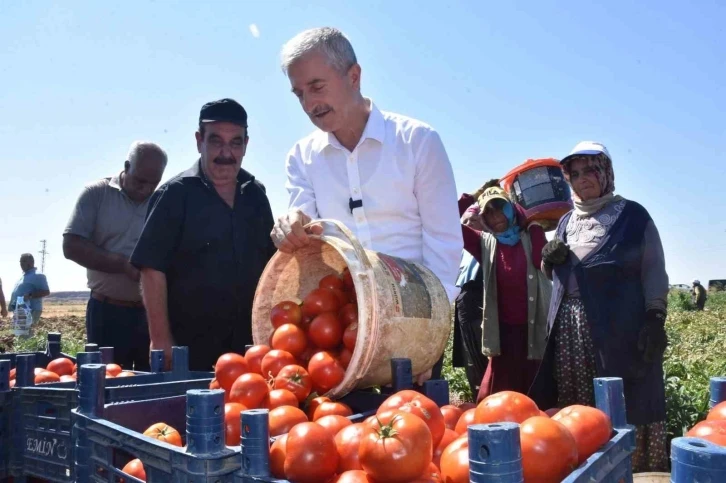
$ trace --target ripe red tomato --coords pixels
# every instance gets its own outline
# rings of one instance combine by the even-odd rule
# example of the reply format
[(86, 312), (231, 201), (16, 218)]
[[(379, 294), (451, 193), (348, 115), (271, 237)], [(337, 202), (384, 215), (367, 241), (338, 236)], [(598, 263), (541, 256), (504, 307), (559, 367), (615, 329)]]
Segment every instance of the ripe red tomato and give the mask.
[(63, 358), (58, 358), (50, 362), (47, 367), (48, 371), (56, 373), (58, 376), (69, 375), (73, 374), (73, 369), (74, 363), (69, 359), (62, 357)]
[(726, 420), (726, 400), (714, 406), (708, 413), (707, 420)]
[(339, 276), (335, 274), (331, 274), (324, 277), (320, 280), (319, 284), (319, 288), (324, 288), (332, 290), (344, 290), (344, 285), (343, 281)]
[(336, 314), (332, 312), (325, 312), (315, 317), (311, 323), (307, 333), (311, 342), (322, 349), (332, 349), (340, 345), (343, 337), (343, 330)]
[(12, 368), (10, 371), (9, 375), (9, 379), (12, 380), (12, 379), (16, 379), (16, 368)]
[(612, 433), (612, 425), (608, 416), (602, 411), (596, 408), (580, 405), (574, 405), (563, 409), (551, 418), (553, 420), (562, 423), (570, 432), (574, 438), (577, 445), (578, 455), (578, 465), (582, 464), (587, 459), (609, 441)]
[(283, 324), (274, 331), (271, 340), (271, 345), (273, 349), (287, 351), (295, 357), (300, 356), (305, 350), (308, 344), (307, 337), (304, 331), (301, 327), (291, 324)]
[(274, 306), (271, 311), (270, 316), (271, 321), (274, 328), (278, 328), (280, 325), (289, 324), (300, 325), (302, 318), (302, 311), (300, 306), (294, 302), (290, 301), (283, 301)]
[(144, 436), (159, 440), (175, 446), (182, 447), (182, 438), (178, 431), (174, 428), (164, 423), (156, 423), (146, 429), (143, 433)]
[(465, 411), (459, 419), (455, 428), (455, 432), (460, 435), (466, 435), (468, 426), (475, 424), (475, 420), (476, 408), (472, 408)]
[(273, 409), (282, 406), (292, 406), (297, 407), (299, 403), (297, 397), (293, 393), (286, 389), (275, 389), (270, 391), (269, 395), (265, 403), (265, 407), (268, 409)]
[(123, 467), (121, 471), (142, 481), (146, 481), (146, 475), (144, 467), (142, 463), (139, 459), (133, 459)]
[(502, 391), (491, 395), (480, 402), (476, 410), (475, 420), (477, 424), (485, 424), (503, 422), (514, 422), (520, 424), (530, 417), (539, 416), (539, 410), (533, 400), (523, 394), (512, 391)]
[(336, 294), (331, 290), (322, 288), (318, 288), (311, 291), (304, 299), (302, 307), (302, 312), (304, 316), (316, 316), (324, 312), (332, 312), (337, 313), (340, 308), (340, 302)]
[(345, 288), (350, 291), (350, 290), (354, 289), (354, 283), (350, 272), (348, 268), (345, 268), (342, 274), (342, 278)]
[(356, 344), (358, 331), (358, 323), (353, 323), (346, 328), (343, 334), (343, 343), (346, 348), (352, 351), (354, 350)]
[(235, 353), (226, 353), (219, 357), (215, 366), (215, 377), (219, 383), (220, 387), (226, 391), (229, 392), (233, 384), (239, 376), (245, 373), (249, 370), (246, 360), (243, 356)]
[(364, 471), (360, 470), (350, 470), (340, 474), (329, 483), (375, 483)]
[(239, 403), (250, 409), (262, 408), (269, 395), (269, 386), (266, 380), (261, 375), (254, 373), (248, 373), (240, 376), (233, 384), (230, 391), (229, 396), (229, 401)]
[(112, 363), (106, 365), (106, 372), (110, 374), (114, 377), (117, 377), (123, 370), (120, 365)]
[(468, 434), (463, 434), (446, 447), (441, 456), (440, 463), (441, 477), (443, 482), (450, 483), (469, 483), (469, 455)]
[(316, 422), (324, 416), (333, 415), (337, 415), (345, 417), (353, 415), (352, 409), (346, 404), (339, 402), (326, 401), (319, 404), (317, 408), (315, 409), (312, 420)]
[(348, 369), (353, 353), (351, 350), (344, 346), (340, 351), (338, 355), (338, 359), (344, 369)]
[(342, 307), (338, 315), (342, 326), (345, 328), (353, 324), (358, 322), (358, 311), (356, 303), (348, 303)]
[(43, 370), (35, 375), (34, 382), (36, 384), (59, 382), (60, 380), (60, 376), (52, 371)]
[(365, 427), (365, 423), (356, 423), (345, 427), (338, 432), (334, 438), (339, 458), (338, 472), (341, 473), (352, 470), (362, 470), (359, 459), (359, 451), (360, 443), (364, 433)]
[(535, 416), (524, 421), (520, 426), (520, 436), (522, 455), (523, 476), (525, 481), (548, 483), (560, 482), (576, 468), (578, 464), (577, 444), (567, 428), (563, 424), (546, 417)]
[(270, 469), (271, 473), (275, 478), (282, 479), (286, 479), (284, 471), (284, 464), (286, 453), (287, 434), (284, 434), (275, 440), (271, 446), (270, 451)]
[(270, 436), (273, 437), (289, 432), (294, 426), (300, 423), (307, 422), (308, 420), (304, 413), (299, 408), (292, 406), (280, 406), (280, 407), (270, 410), (268, 415)]
[(286, 389), (291, 392), (296, 396), (298, 403), (304, 402), (311, 392), (312, 386), (312, 381), (307, 371), (302, 367), (298, 365), (289, 365), (282, 368), (274, 380), (274, 389)]
[(313, 421), (315, 412), (320, 405), (325, 402), (331, 402), (330, 398), (323, 396), (318, 396), (309, 401), (306, 409), (306, 413), (309, 419), (309, 420)]
[(709, 441), (714, 444), (722, 446), (726, 446), (726, 420), (705, 420), (707, 421), (702, 421), (697, 424), (690, 430), (686, 434), (687, 437), (700, 438)]
[[(60, 376), (60, 382), (76, 382), (77, 380), (76, 376), (70, 375), (62, 375), (64, 376)], [(122, 376), (126, 373), (122, 372), (119, 376), (120, 377), (124, 377)], [(132, 373), (128, 373), (132, 376), (135, 375)]]
[(271, 348), (269, 346), (262, 344), (250, 347), (245, 353), (244, 358), (247, 363), (249, 372), (257, 373), (262, 375), (261, 367), (261, 363), (262, 359), (266, 354), (270, 352)]
[(434, 449), (432, 461), (437, 466), (435, 467), (440, 468), (440, 463), (443, 451), (448, 447), (448, 445), (455, 441), (459, 436), (455, 431), (448, 428), (446, 428), (444, 435), (438, 445)]
[(462, 415), (464, 411), (455, 406), (451, 405), (445, 405), (440, 408), (442, 414), (444, 418), (446, 428), (453, 430), (455, 430), (457, 422)]
[(332, 389), (342, 382), (345, 376), (345, 370), (341, 364), (330, 353), (322, 351), (314, 355), (311, 359), (308, 365), (308, 371), (313, 381), (314, 386), (324, 392), (326, 392)]
[(210, 383), (209, 385), (209, 389), (212, 390), (217, 389), (221, 389), (221, 387), (215, 377)]
[(430, 431), (422, 419), (412, 414), (398, 411), (386, 411), (378, 415), (378, 421), (366, 427), (360, 446), (359, 460), (363, 470), (375, 480), (396, 483), (408, 482), (422, 475), (432, 460), (433, 446)]
[(328, 432), (333, 438), (344, 428), (351, 425), (353, 423), (348, 418), (343, 416), (337, 415), (328, 415), (320, 418), (314, 421), (316, 423), (325, 428)]
[(444, 418), (439, 408), (435, 402), (417, 391), (409, 390), (404, 390), (398, 392), (391, 396), (382, 403), (377, 412), (378, 416), (387, 410), (395, 410), (415, 415), (425, 422), (431, 432), (433, 448), (437, 446), (443, 437), (445, 430), (445, 423)]
[[(342, 290), (338, 289), (334, 289), (333, 292), (336, 296), (338, 300), (340, 308), (349, 303), (349, 294), (346, 292)], [(339, 312), (337, 310), (336, 314)]]
[(308, 422), (296, 425), (289, 432), (287, 442), (287, 453), (284, 466), (286, 476), (291, 481), (303, 483), (315, 483), (327, 481), (335, 474), (338, 466), (339, 459), (333, 437), (324, 428), (317, 424)]
[(266, 354), (262, 359), (261, 364), (261, 372), (264, 377), (276, 377), (280, 370), (287, 365), (297, 364), (295, 357), (287, 351), (273, 349)]
[(443, 482), (440, 471), (434, 463), (430, 463), (429, 466), (422, 475), (418, 478), (412, 481), (411, 483), (439, 483)]
[(236, 446), (240, 444), (241, 428), (241, 422), (240, 415), (242, 411), (246, 411), (247, 409), (244, 405), (232, 402), (225, 404), (225, 444), (229, 446)]

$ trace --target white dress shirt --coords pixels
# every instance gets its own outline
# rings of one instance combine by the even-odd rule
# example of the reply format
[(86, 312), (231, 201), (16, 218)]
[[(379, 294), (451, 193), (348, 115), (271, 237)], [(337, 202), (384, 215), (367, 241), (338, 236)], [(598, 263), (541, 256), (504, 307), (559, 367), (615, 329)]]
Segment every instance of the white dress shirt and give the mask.
[[(318, 130), (300, 141), (291, 149), (286, 162), (287, 180), (286, 186), (290, 194), (290, 209), (298, 209), (312, 218), (329, 218), (341, 221), (355, 234), (365, 248), (422, 264), (431, 270), (441, 281), (452, 302), (460, 290), (455, 286), (463, 245), (455, 182), (450, 162), (438, 133), (423, 122), (396, 114), (380, 111), (370, 100), (371, 112), (358, 145), (350, 153), (333, 134)], [(362, 207), (351, 209), (348, 202), (352, 200), (362, 200)]]

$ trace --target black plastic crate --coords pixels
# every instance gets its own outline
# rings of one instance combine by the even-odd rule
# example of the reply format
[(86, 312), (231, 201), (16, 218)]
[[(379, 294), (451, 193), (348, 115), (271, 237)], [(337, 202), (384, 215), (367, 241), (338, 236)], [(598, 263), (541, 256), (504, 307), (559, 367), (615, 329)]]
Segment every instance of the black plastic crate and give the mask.
[(9, 386), (10, 361), (0, 361), (0, 480), (1, 480), (11, 475), (11, 454), (12, 442), (11, 435), (12, 413), (12, 399), (14, 395)]
[[(17, 381), (14, 398), (14, 418), (15, 424), (13, 429), (14, 453), (11, 457), (14, 469), (13, 474), (17, 476), (34, 476), (57, 482), (71, 482), (73, 475), (72, 410), (78, 406), (79, 394), (75, 382), (32, 385), (33, 355), (18, 356)], [(114, 402), (155, 399), (183, 394), (186, 390), (207, 388), (214, 375), (210, 372), (193, 372), (188, 370), (188, 351), (186, 347), (175, 347), (173, 351), (172, 372), (143, 373), (127, 378), (111, 378), (105, 381), (104, 397), (107, 402)], [(78, 353), (79, 364), (100, 363), (102, 358), (101, 352)], [(155, 369), (163, 368), (163, 351), (154, 353), (153, 365)]]

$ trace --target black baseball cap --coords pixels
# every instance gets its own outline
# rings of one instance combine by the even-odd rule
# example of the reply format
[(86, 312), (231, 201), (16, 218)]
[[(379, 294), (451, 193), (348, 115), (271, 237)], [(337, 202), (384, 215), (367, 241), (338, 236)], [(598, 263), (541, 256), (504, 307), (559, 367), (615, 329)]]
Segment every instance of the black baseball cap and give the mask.
[(243, 106), (233, 99), (226, 98), (206, 103), (202, 108), (200, 112), (199, 123), (224, 122), (229, 122), (247, 128), (247, 114)]

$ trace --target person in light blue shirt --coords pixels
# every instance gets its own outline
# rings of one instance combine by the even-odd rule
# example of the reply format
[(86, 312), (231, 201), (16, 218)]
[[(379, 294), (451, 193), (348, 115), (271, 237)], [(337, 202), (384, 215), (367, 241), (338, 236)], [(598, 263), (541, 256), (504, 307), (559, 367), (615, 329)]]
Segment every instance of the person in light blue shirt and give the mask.
[(42, 299), (50, 294), (46, 276), (38, 273), (34, 265), (34, 258), (30, 253), (21, 254), (20, 265), (24, 273), (20, 280), (16, 284), (11, 296), (9, 307), (9, 311), (16, 311), (17, 297), (23, 297), (25, 302), (29, 303), (32, 315), (33, 323), (37, 323), (41, 315), (43, 306)]

